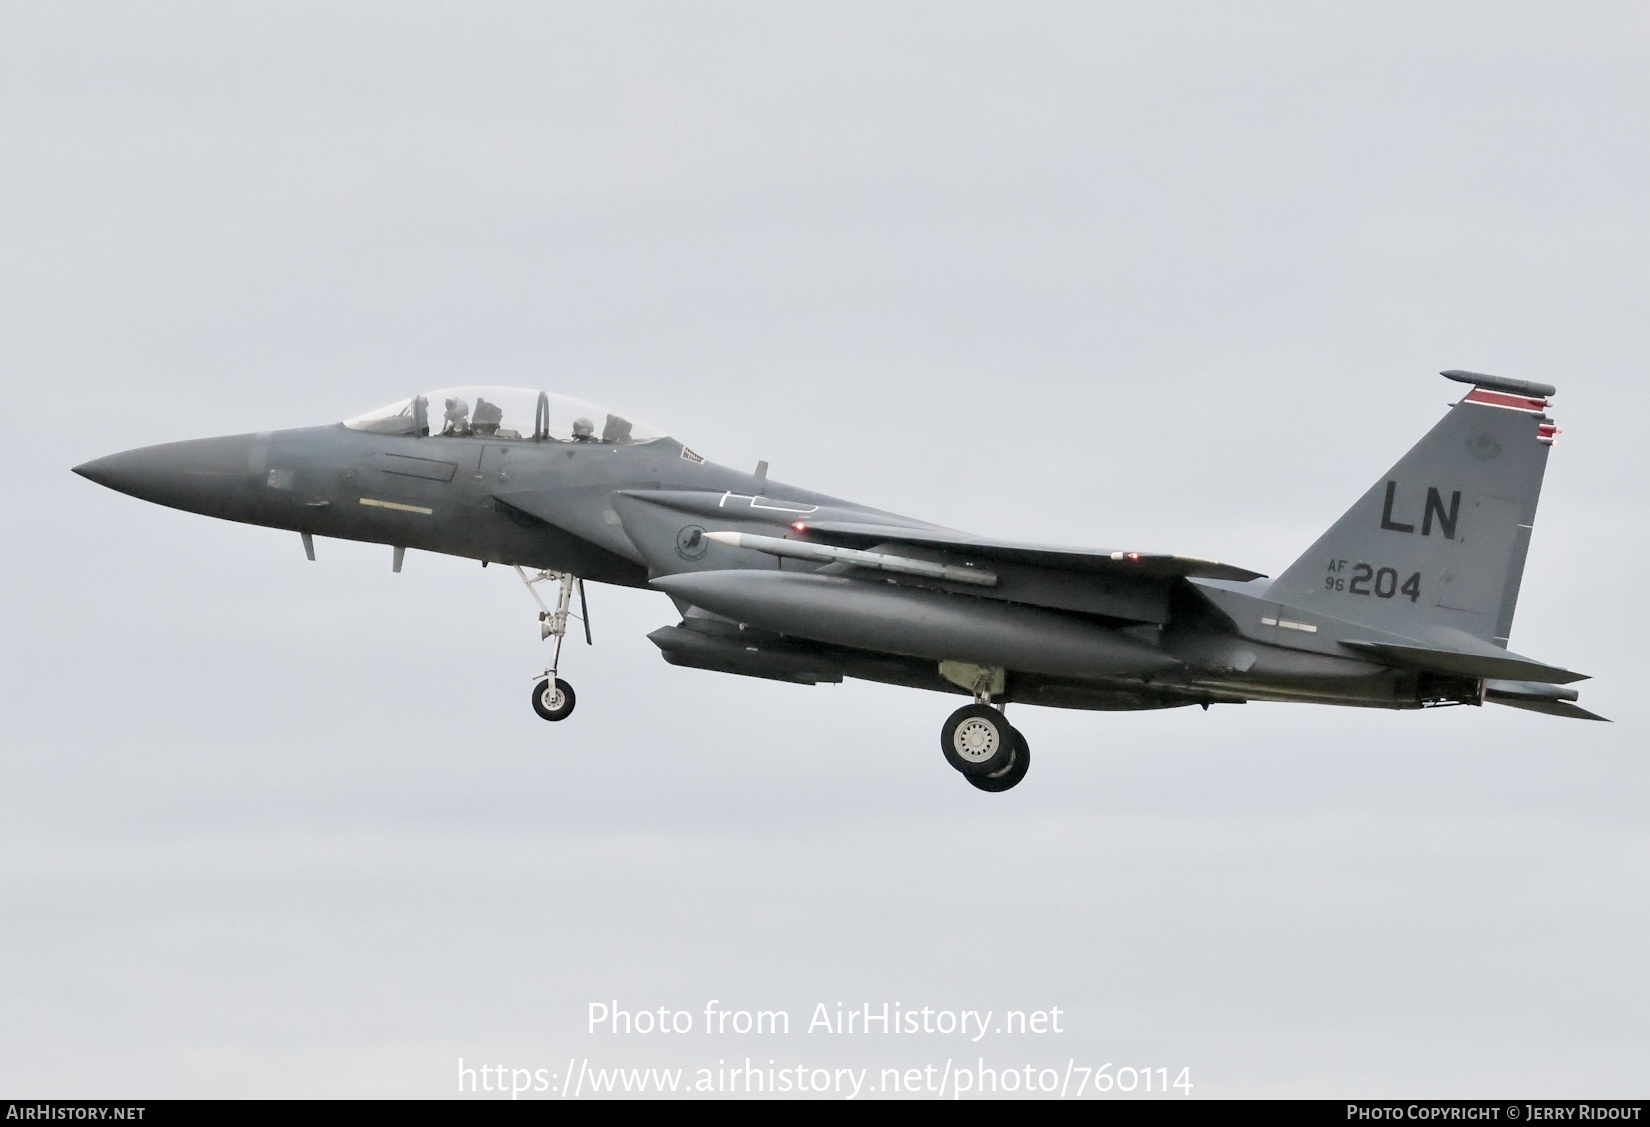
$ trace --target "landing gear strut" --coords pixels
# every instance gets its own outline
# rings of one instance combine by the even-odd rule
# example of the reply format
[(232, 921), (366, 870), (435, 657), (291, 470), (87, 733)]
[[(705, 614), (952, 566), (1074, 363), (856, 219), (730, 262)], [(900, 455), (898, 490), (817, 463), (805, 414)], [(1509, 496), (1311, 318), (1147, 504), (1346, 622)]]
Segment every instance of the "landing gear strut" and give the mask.
[[(552, 662), (548, 668), (535, 676), (538, 680), (532, 692), (532, 708), (542, 719), (553, 722), (563, 720), (574, 711), (576, 696), (570, 684), (557, 676), (573, 590), (577, 586), (582, 612), (579, 617), (583, 625), (587, 644), (592, 643), (582, 580), (569, 573), (542, 571), (530, 578), (520, 566), (516, 565), (515, 570), (540, 609), (541, 640), (555, 638)], [(551, 611), (533, 585), (542, 582), (556, 582), (558, 586), (556, 609)]]
[(1002, 710), (980, 700), (955, 711), (942, 728), (941, 747), (947, 762), (978, 789), (990, 792), (1005, 791), (1018, 784), (1029, 770), (1029, 746), (1023, 735), (1009, 724)]

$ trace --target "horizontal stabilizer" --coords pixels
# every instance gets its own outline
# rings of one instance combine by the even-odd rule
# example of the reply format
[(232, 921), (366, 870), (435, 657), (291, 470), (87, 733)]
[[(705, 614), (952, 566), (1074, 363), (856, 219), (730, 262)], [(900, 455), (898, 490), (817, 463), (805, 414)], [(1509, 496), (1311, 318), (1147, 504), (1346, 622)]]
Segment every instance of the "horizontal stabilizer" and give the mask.
[(1548, 683), (1492, 679), (1485, 682), (1484, 701), (1568, 718), (1608, 721), (1603, 717), (1581, 708), (1574, 703), (1580, 694), (1574, 689)]
[(903, 543), (1056, 569), (1132, 575), (1147, 578), (1210, 578), (1243, 582), (1264, 577), (1262, 573), (1205, 559), (1177, 555), (1037, 545), (998, 540), (948, 530), (912, 528), (841, 521), (798, 521), (793, 528), (827, 542), (838, 542), (850, 547), (867, 547), (878, 544)]
[(1587, 679), (1587, 675), (1549, 666), (1507, 652), (1501, 656), (1439, 649), (1422, 646), (1410, 646), (1360, 641), (1343, 641), (1341, 645), (1363, 652), (1373, 654), (1397, 665), (1467, 677), (1562, 684)]
[(1567, 718), (1608, 722), (1607, 718), (1591, 712), (1569, 701), (1554, 700), (1504, 699), (1491, 696), (1486, 698), (1487, 702)]

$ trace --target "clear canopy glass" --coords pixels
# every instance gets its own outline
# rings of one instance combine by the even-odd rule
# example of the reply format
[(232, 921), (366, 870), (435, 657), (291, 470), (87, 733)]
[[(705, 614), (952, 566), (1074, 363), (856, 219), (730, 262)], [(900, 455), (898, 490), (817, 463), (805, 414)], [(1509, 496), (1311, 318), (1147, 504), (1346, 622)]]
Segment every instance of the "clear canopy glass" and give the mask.
[(491, 441), (541, 441), (625, 445), (649, 442), (666, 437), (664, 432), (597, 405), (569, 397), (516, 387), (469, 386), (437, 390), (406, 399), (344, 421), (345, 427), (380, 434), (440, 436)]

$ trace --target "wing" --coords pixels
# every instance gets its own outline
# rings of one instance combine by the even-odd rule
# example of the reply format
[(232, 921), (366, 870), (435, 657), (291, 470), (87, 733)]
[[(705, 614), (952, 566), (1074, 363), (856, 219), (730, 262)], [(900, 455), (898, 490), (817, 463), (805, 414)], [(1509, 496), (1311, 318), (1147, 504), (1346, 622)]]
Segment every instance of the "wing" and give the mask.
[(1196, 557), (1145, 552), (1039, 545), (994, 539), (943, 529), (906, 527), (832, 520), (800, 520), (790, 527), (812, 540), (856, 549), (881, 544), (908, 544), (975, 557), (1002, 560), (1064, 571), (1077, 571), (1154, 578), (1201, 578), (1246, 581), (1264, 577), (1263, 573)]
[[(751, 525), (768, 525), (760, 533), (806, 543), (853, 549), (878, 548), (883, 552), (899, 547), (962, 558), (937, 562), (996, 561), (1070, 576), (1148, 582), (1166, 588), (1166, 581), (1192, 577), (1243, 582), (1264, 577), (1261, 573), (1205, 559), (1170, 554), (1030, 544), (978, 536), (874, 510), (858, 509), (835, 499), (812, 494), (796, 499), (703, 491), (627, 490), (617, 493), (618, 510), (627, 522), (641, 517), (640, 507), (667, 510), (696, 518), (711, 531), (759, 531)], [(638, 543), (648, 539), (637, 524)]]

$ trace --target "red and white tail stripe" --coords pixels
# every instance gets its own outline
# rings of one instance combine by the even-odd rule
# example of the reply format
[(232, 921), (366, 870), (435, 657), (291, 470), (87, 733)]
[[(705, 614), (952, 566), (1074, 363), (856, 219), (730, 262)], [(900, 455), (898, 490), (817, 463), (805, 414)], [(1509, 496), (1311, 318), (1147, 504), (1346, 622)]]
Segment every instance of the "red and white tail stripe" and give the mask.
[(1476, 387), (1461, 401), (1517, 411), (1542, 417), (1537, 428), (1537, 440), (1544, 445), (1552, 445), (1560, 430), (1550, 419), (1544, 418), (1549, 399), (1527, 396), (1480, 387)]
[(1543, 398), (1535, 398), (1478, 387), (1468, 394), (1462, 401), (1510, 409), (1533, 414), (1543, 414), (1549, 401)]

